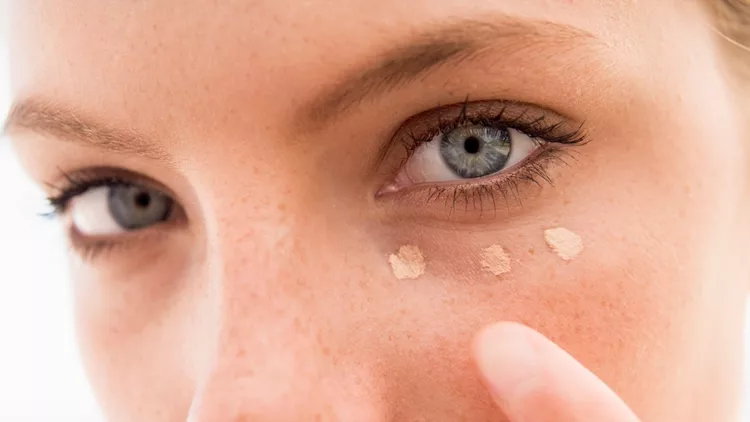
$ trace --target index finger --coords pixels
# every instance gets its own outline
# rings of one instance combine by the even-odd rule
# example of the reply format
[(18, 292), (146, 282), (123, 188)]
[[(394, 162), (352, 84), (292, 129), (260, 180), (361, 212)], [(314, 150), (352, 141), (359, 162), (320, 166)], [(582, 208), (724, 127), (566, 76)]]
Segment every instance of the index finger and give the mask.
[(475, 344), (475, 355), (480, 370), (498, 405), (512, 422), (637, 422), (638, 418), (618, 396), (591, 372), (584, 367), (569, 354), (536, 331), (516, 323), (504, 322), (488, 327), (478, 335)]

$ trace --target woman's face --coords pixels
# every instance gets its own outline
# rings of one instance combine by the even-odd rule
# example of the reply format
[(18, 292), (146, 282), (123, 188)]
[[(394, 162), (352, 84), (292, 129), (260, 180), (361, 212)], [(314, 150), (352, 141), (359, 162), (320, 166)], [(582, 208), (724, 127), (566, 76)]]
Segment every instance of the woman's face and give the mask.
[[(7, 129), (29, 173), (47, 188), (69, 237), (80, 342), (92, 383), (110, 421), (291, 421), (314, 420), (401, 421), (505, 421), (480, 382), (469, 349), (479, 328), (499, 320), (519, 321), (546, 334), (603, 379), (646, 421), (719, 421), (729, 417), (738, 392), (743, 308), (750, 271), (747, 259), (747, 140), (708, 17), (694, 2), (656, 1), (230, 1), (132, 1), (128, 2), (31, 0), (11, 2), (11, 52), (15, 105)], [(566, 228), (566, 261), (547, 244), (552, 228)], [(569, 248), (578, 235), (584, 249)]]

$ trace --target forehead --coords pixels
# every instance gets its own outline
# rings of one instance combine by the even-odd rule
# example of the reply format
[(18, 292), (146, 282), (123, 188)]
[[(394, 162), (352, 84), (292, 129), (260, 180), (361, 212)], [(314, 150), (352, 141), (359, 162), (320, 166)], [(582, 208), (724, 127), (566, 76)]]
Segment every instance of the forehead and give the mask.
[(614, 44), (676, 12), (672, 1), (660, 0), (641, 2), (629, 0), (528, 0), (521, 2), (510, 0), (409, 0), (363, 0), (261, 1), (245, 0), (221, 2), (202, 0), (182, 0), (177, 8), (171, 0), (140, 0), (123, 2), (38, 0), (11, 1), (12, 24), (17, 55), (44, 62), (40, 57), (53, 57), (58, 61), (62, 52), (71, 61), (108, 59), (112, 66), (132, 66), (133, 70), (147, 62), (178, 59), (186, 64), (210, 57), (249, 65), (260, 62), (277, 67), (283, 64), (300, 65), (351, 59), (350, 52), (367, 52), (386, 42), (452, 19), (492, 20), (496, 15), (506, 15), (529, 20), (559, 22), (578, 27)]
[(666, 12), (673, 12), (667, 0), (643, 2), (620, 0), (529, 0), (521, 2), (510, 0), (409, 0), (369, 0), (257, 1), (247, 0), (220, 2), (201, 0), (179, 1), (179, 8), (170, 0), (114, 2), (83, 0), (72, 2), (53, 0), (11, 1), (12, 20), (16, 35), (15, 40), (34, 42), (48, 53), (61, 46), (68, 45), (63, 51), (67, 53), (74, 47), (83, 55), (87, 53), (108, 54), (112, 58), (154, 57), (167, 51), (182, 54), (184, 59), (231, 56), (236, 60), (263, 60), (267, 63), (288, 62), (296, 57), (299, 62), (336, 58), (344, 52), (368, 50), (378, 45), (378, 41), (408, 34), (451, 19), (492, 20), (495, 15), (506, 15), (530, 20), (560, 22), (581, 28), (611, 41), (639, 28), (638, 21), (651, 15), (655, 21)]
[[(550, 22), (575, 28), (586, 33), (622, 56), (650, 44), (653, 50), (668, 49), (671, 41), (663, 33), (684, 31), (695, 25), (696, 10), (684, 7), (677, 8), (672, 0), (633, 1), (561, 0), (467, 0), (403, 0), (223, 1), (188, 0), (176, 3), (166, 0), (116, 2), (89, 0), (71, 2), (55, 0), (11, 1), (11, 45), (13, 86), (16, 98), (43, 96), (63, 103), (107, 110), (116, 121), (119, 108), (124, 122), (138, 115), (159, 115), (168, 121), (169, 111), (200, 102), (200, 109), (190, 109), (188, 114), (205, 114), (221, 105), (223, 115), (227, 113), (226, 104), (235, 104), (243, 112), (261, 114), (284, 110), (291, 104), (304, 103), (313, 92), (332, 83), (345, 73), (373, 61), (385, 49), (442, 26), (462, 27), (467, 34), (477, 22), (497, 22), (499, 27), (512, 22)], [(274, 101), (283, 92), (284, 104)], [(147, 109), (158, 103), (159, 109)]]

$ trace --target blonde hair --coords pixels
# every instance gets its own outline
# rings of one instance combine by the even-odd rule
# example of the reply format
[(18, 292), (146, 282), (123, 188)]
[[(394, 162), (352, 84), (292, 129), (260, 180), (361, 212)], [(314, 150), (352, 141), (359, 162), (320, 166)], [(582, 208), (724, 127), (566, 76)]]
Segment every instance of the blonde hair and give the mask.
[(709, 0), (704, 2), (711, 11), (714, 17), (714, 27), (715, 31), (721, 40), (724, 47), (728, 51), (730, 59), (740, 66), (744, 75), (750, 76), (750, 0)]

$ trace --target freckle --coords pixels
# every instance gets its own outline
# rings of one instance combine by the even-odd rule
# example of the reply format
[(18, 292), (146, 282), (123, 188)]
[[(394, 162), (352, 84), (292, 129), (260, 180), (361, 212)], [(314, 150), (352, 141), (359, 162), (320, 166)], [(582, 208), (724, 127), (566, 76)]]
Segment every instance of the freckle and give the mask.
[(583, 248), (582, 238), (575, 233), (565, 228), (559, 227), (558, 228), (548, 229), (544, 231), (545, 240), (548, 246), (562, 259), (566, 261), (572, 260), (582, 252)]
[(399, 248), (398, 254), (391, 254), (389, 257), (389, 262), (396, 278), (401, 279), (415, 279), (425, 274), (426, 266), (424, 256), (418, 247), (413, 245), (405, 245)]
[(531, 248), (529, 248), (528, 252), (530, 255), (534, 255), (535, 254), (535, 250), (532, 246)]
[(484, 269), (497, 276), (510, 272), (511, 268), (511, 261), (509, 256), (505, 250), (500, 245), (493, 245), (483, 250), (481, 264)]

